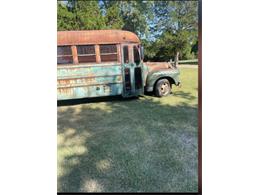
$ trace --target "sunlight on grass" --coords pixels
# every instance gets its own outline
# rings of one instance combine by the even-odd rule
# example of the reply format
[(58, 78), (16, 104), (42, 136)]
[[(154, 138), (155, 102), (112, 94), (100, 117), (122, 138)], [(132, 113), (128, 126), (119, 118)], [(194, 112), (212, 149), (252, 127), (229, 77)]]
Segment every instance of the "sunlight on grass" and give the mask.
[[(81, 136), (76, 134), (76, 130), (72, 128), (68, 128), (62, 133), (58, 133), (57, 137), (58, 149), (58, 176), (60, 177), (68, 173), (68, 167), (78, 165), (79, 161), (77, 156), (84, 154), (86, 155), (88, 151), (87, 147), (84, 144), (87, 138), (92, 136), (87, 132), (85, 132), (85, 136)], [(68, 160), (66, 159), (71, 158)]]
[(97, 170), (102, 171), (100, 172), (104, 172), (108, 170), (109, 170), (111, 165), (109, 160), (105, 159), (104, 160), (100, 160), (100, 161), (96, 163)]
[(84, 188), (86, 192), (102, 192), (102, 190), (103, 190), (101, 185), (95, 180), (87, 180), (85, 183), (85, 184)]

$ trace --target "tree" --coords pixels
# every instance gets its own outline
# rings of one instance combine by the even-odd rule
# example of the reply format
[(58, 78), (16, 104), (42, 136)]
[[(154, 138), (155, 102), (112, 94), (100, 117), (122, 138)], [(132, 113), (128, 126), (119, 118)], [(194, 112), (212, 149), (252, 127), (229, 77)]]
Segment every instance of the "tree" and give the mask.
[(151, 21), (152, 25), (151, 29), (150, 29), (156, 38), (158, 38), (159, 35), (166, 30), (170, 28), (168, 27), (171, 25), (173, 25), (169, 22), (171, 18), (170, 17), (171, 9), (170, 2), (168, 1), (153, 1), (152, 6), (152, 10), (154, 14), (153, 20)]
[(58, 2), (58, 30), (90, 30), (105, 29), (106, 25), (104, 16), (102, 16), (98, 1), (83, 1), (69, 0), (66, 4)]
[(143, 38), (143, 37), (147, 37), (149, 33), (149, 29), (148, 20), (153, 16), (151, 8), (152, 2), (148, 1), (120, 1), (119, 6), (122, 18), (124, 22), (124, 27), (123, 25), (122, 29), (134, 32), (135, 33), (140, 37)]
[(179, 57), (183, 59), (189, 59), (194, 57), (192, 48), (197, 41), (197, 34), (198, 26), (197, 28), (198, 21), (197, 6), (197, 2), (193, 1), (155, 1), (153, 5), (153, 9), (155, 16), (152, 30), (155, 37), (157, 41), (154, 45), (152, 54), (156, 49), (156, 55), (152, 58), (155, 60), (168, 60), (175, 56), (175, 62), (178, 63)]
[(71, 30), (75, 28), (76, 27), (75, 22), (75, 15), (71, 12), (69, 10), (67, 6), (59, 2), (58, 1), (57, 12), (57, 27), (59, 31), (64, 30)]
[(107, 6), (105, 17), (106, 28), (111, 29), (122, 29), (122, 28), (124, 24), (122, 17), (120, 15), (120, 10), (118, 6), (118, 3), (116, 2), (112, 4), (109, 5), (111, 6)]
[(74, 9), (72, 9), (76, 16), (77, 24), (77, 30), (93, 30), (104, 29), (106, 25), (105, 24), (105, 19), (101, 14), (100, 7), (99, 9), (98, 1), (78, 1), (74, 2)]
[(137, 34), (145, 48), (145, 60), (164, 61), (175, 57), (177, 63), (180, 56), (181, 59), (190, 59), (197, 55), (197, 47), (198, 37), (197, 33), (198, 29), (198, 16), (197, 11), (198, 3), (194, 1), (119, 1), (104, 0), (86, 1), (68, 0), (67, 3), (58, 3), (58, 30), (76, 30), (121, 29), (131, 31)]
[(172, 5), (174, 9), (171, 13), (171, 21), (173, 25), (168, 29), (173, 33), (174, 37), (172, 41), (173, 44), (175, 44), (173, 51), (175, 55), (175, 63), (178, 64), (179, 56), (181, 54), (184, 56), (191, 52), (191, 45), (192, 45), (197, 41), (198, 21), (198, 2), (194, 1), (184, 1), (180, 2), (171, 2)]

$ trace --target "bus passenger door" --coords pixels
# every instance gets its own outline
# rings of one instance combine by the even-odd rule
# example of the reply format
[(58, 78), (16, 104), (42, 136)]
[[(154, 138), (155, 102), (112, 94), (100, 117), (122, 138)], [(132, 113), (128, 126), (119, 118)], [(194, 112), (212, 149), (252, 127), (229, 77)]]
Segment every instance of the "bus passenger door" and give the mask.
[(142, 95), (144, 94), (143, 77), (143, 65), (141, 60), (140, 51), (140, 45), (136, 44), (132, 44), (131, 47), (132, 52), (129, 53), (132, 53), (132, 58), (130, 58), (131, 63), (133, 64), (134, 80), (135, 91), (135, 95)]
[(142, 65), (139, 52), (138, 45), (134, 44), (123, 44), (122, 47), (122, 59), (123, 81), (123, 86), (124, 84), (123, 91), (123, 97), (129, 97), (134, 96), (143, 95), (144, 91), (143, 80), (142, 75)]

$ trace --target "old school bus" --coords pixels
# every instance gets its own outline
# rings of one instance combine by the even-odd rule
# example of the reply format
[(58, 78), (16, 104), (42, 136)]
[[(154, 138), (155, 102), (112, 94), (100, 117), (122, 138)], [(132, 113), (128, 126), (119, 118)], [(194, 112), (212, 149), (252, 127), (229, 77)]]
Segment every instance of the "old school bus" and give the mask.
[(179, 71), (177, 67), (165, 65), (164, 66), (148, 65), (143, 63), (144, 52), (139, 39), (134, 33), (120, 30), (89, 30), (87, 31), (59, 31), (57, 35), (57, 90), (58, 100), (74, 99), (90, 97), (121, 95), (124, 97), (129, 97), (143, 95), (145, 91), (153, 91), (155, 95), (160, 97), (168, 95), (171, 90), (172, 84), (179, 85)]

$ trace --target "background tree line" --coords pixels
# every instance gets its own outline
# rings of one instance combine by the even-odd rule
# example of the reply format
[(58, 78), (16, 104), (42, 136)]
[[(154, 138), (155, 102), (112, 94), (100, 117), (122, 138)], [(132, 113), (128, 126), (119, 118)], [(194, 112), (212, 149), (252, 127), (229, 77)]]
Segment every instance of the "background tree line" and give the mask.
[(83, 1), (69, 0), (59, 2), (57, 7), (58, 11), (57, 21), (58, 30), (82, 30), (119, 29), (128, 30), (137, 34), (141, 40), (145, 50), (145, 61), (168, 61), (175, 58), (186, 59), (192, 59), (197, 58), (198, 52), (198, 1), (113, 1), (103, 0)]

